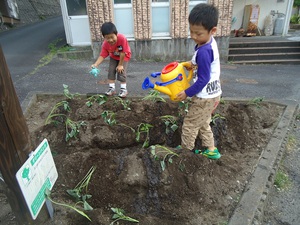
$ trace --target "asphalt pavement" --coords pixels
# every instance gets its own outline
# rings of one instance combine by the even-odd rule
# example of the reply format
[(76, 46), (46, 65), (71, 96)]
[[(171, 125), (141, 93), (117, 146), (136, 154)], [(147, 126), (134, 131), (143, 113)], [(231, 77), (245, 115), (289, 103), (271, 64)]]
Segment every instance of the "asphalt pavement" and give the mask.
[[(298, 102), (300, 98), (300, 65), (243, 65), (221, 64), (221, 79), (223, 94), (224, 97), (237, 98), (245, 98), (264, 97), (265, 100), (285, 101), (285, 100)], [(94, 59), (84, 60), (80, 59), (74, 60), (70, 60), (54, 58), (50, 63), (37, 70), (34, 74), (27, 74), (15, 81), (15, 87), (21, 103), (28, 93), (32, 91), (39, 92), (37, 91), (47, 92), (62, 93), (63, 89), (63, 84), (69, 85), (70, 91), (82, 93), (103, 93), (107, 90), (107, 85), (100, 85), (96, 82), (107, 78), (107, 70), (108, 60), (99, 66), (100, 74), (97, 78), (89, 74), (90, 66), (94, 63)], [(145, 78), (150, 76), (152, 72), (160, 72), (169, 62), (132, 61), (129, 64), (127, 74), (127, 83), (129, 96), (142, 96), (148, 94), (148, 90), (143, 90), (141, 86)], [(152, 82), (159, 81), (158, 79), (152, 79)], [(115, 87), (119, 88), (118, 82)]]

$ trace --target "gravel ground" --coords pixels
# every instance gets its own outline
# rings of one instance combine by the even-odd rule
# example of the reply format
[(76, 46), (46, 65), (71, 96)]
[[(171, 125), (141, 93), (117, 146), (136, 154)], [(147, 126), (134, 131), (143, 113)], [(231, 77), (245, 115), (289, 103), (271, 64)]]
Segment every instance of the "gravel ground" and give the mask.
[(300, 117), (300, 109), (296, 114), (296, 118), (293, 124), (292, 124), (290, 133), (287, 138), (287, 145), (280, 164), (278, 171), (282, 172), (287, 175), (289, 181), (288, 185), (284, 188), (278, 188), (275, 184), (271, 187), (264, 209), (264, 215), (262, 220), (261, 225), (300, 225), (300, 213), (299, 215), (300, 207), (300, 191), (299, 187), (300, 183), (300, 166), (299, 162), (300, 158)]

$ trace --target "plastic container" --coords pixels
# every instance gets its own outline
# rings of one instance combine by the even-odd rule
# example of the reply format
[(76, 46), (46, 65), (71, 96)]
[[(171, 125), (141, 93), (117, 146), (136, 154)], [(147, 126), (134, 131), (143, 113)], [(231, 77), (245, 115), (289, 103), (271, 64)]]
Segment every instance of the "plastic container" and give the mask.
[(282, 35), (283, 31), (285, 18), (285, 14), (281, 13), (279, 13), (278, 16), (275, 21), (274, 31), (274, 35)]

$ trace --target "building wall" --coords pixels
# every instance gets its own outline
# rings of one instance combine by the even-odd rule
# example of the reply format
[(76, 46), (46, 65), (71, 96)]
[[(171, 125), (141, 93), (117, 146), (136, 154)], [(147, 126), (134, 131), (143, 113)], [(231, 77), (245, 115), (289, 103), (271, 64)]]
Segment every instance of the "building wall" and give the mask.
[[(232, 30), (237, 29), (239, 29), (242, 25), (245, 5), (251, 5), (251, 4), (255, 5), (259, 5), (260, 10), (258, 22), (258, 26), (262, 31), (264, 28), (264, 23), (267, 16), (270, 15), (272, 9), (273, 11), (277, 13), (282, 13), (287, 14), (286, 10), (288, 5), (288, 0), (281, 1), (275, 0), (262, 1), (256, 0), (234, 0), (233, 3), (233, 11), (232, 15), (236, 18), (236, 23), (235, 21), (232, 25)], [(275, 15), (274, 18), (275, 19), (277, 15)]]
[[(194, 50), (194, 42), (188, 38), (189, 32), (188, 26), (189, 0), (178, 0), (170, 1), (171, 13), (171, 20), (170, 37), (158, 38), (152, 38), (151, 23), (151, 0), (132, 0), (134, 24), (134, 39), (128, 41), (131, 47), (133, 59), (146, 60), (188, 60), (192, 57)], [(94, 58), (98, 57), (103, 39), (100, 30), (101, 24), (108, 21), (113, 21), (113, 6), (112, 1), (87, 0), (87, 8), (90, 24), (92, 47), (94, 54)], [(207, 2), (213, 4), (219, 9), (219, 21), (216, 39), (219, 44), (220, 56), (223, 61), (227, 60), (229, 40), (233, 5), (233, 0), (211, 0)]]

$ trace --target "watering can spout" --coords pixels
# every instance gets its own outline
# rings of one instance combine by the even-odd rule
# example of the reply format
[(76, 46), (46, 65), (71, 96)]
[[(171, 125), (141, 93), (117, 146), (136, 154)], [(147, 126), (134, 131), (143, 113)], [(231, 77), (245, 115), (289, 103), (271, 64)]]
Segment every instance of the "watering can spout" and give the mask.
[(150, 79), (148, 78), (150, 77), (146, 77), (143, 83), (142, 84), (142, 88), (145, 90), (149, 88), (155, 89), (156, 90), (167, 95), (171, 95), (172, 94), (170, 90), (166, 87), (164, 86), (160, 86), (156, 84), (151, 83)]
[(142, 89), (145, 90), (149, 88), (154, 88), (154, 84), (152, 83), (151, 82), (149, 78), (150, 77), (146, 77), (143, 83), (142, 84)]

